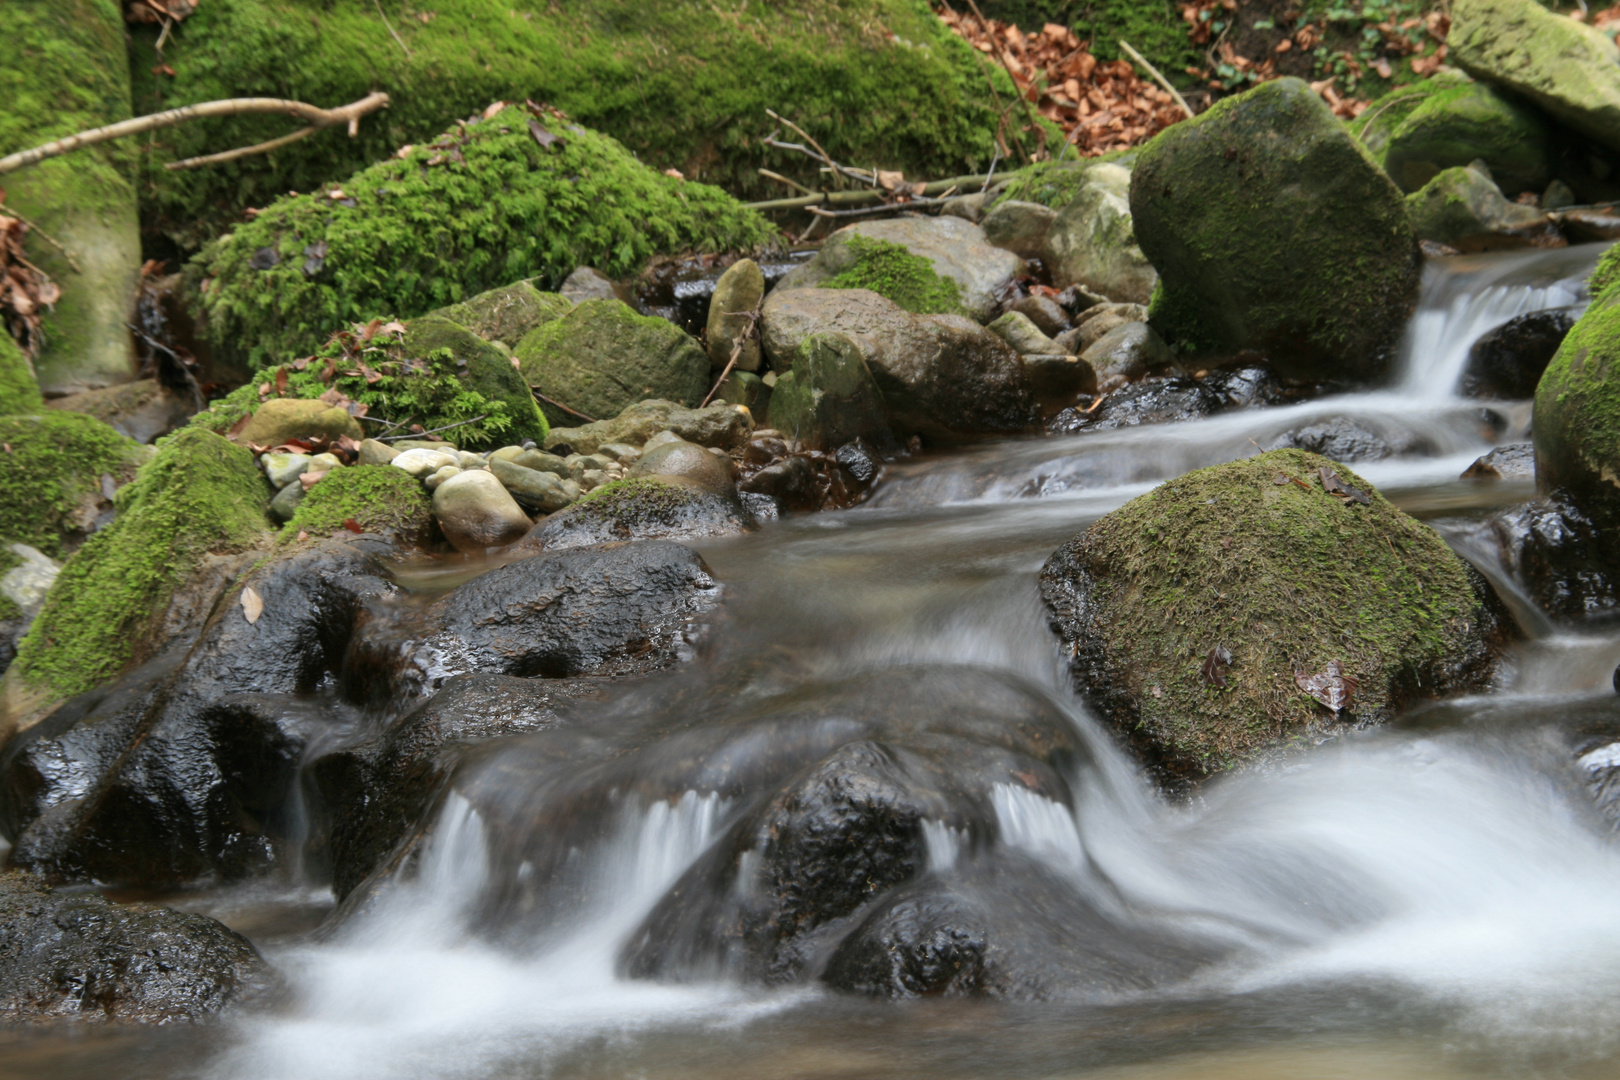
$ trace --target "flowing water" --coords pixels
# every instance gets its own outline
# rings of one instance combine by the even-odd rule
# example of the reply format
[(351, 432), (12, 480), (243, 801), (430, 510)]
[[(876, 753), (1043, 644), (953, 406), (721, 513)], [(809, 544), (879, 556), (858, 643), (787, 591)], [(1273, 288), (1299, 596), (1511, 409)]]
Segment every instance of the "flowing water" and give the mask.
[[(1610, 686), (1620, 633), (1561, 629), (1532, 609), (1471, 525), (1493, 510), (1530, 497), (1531, 483), (1457, 479), (1490, 445), (1526, 438), (1529, 403), (1472, 402), (1453, 395), (1470, 344), (1518, 313), (1577, 303), (1598, 248), (1450, 259), (1431, 264), (1393, 388), (1170, 426), (997, 442), (892, 466), (865, 507), (784, 521), (749, 537), (700, 546), (727, 591), (727, 613), (695, 660), (615, 701), (612, 753), (582, 739), (561, 771), (525, 736), (457, 775), (413, 875), (328, 932), (309, 932), (331, 903), (320, 886), (292, 878), (179, 900), (243, 928), (284, 973), (290, 991), (280, 1004), (206, 1030), (25, 1039), (0, 1044), (0, 1076), (200, 1076), (236, 1080), (512, 1077), (1605, 1077), (1620, 1074), (1620, 852), (1585, 789), (1582, 770), (1620, 764), (1620, 704)], [(1180, 472), (1252, 454), (1292, 429), (1340, 416), (1410, 447), (1405, 454), (1354, 466), (1398, 504), (1434, 524), (1495, 580), (1529, 632), (1495, 694), (1432, 706), (1383, 729), (1339, 740), (1278, 769), (1228, 776), (1190, 804), (1162, 800), (1072, 695), (1035, 591), (1035, 572), (1052, 550), (1108, 510)], [(989, 846), (1037, 862), (1129, 937), (1197, 945), (1216, 960), (1135, 991), (1037, 1005), (966, 1001), (874, 1002), (803, 985), (771, 990), (725, 973), (667, 983), (621, 975), (648, 912), (739, 817), (766, 778), (773, 739), (818, 738), (851, 715), (978, 708), (1002, 693), (1061, 712), (1073, 729), (1072, 808), (1014, 786), (995, 787), (990, 831), (927, 821), (928, 874), (968, 881)], [(1577, 763), (1567, 737), (1573, 730), (1617, 733)], [(409, 582), (443, 587), (426, 566)], [(1034, 909), (1031, 925), (1066, 915)]]

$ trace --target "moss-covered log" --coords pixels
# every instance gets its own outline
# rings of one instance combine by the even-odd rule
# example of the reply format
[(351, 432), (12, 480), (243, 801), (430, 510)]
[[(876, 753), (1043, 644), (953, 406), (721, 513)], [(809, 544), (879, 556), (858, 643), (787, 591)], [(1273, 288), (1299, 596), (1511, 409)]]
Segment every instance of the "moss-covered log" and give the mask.
[(337, 326), (384, 316), (413, 317), (523, 278), (553, 288), (579, 265), (591, 265), (612, 277), (636, 270), (653, 254), (690, 250), (733, 251), (757, 247), (777, 235), (766, 221), (717, 188), (665, 176), (641, 164), (619, 142), (548, 113), (538, 120), (524, 107), (510, 107), (489, 119), (452, 129), (435, 142), (362, 170), (337, 187), (277, 200), (250, 222), (212, 243), (193, 260), (188, 273), (199, 292), (216, 355), (261, 366), (312, 353)]
[[(128, 145), (105, 144), (67, 157), (51, 160), (5, 176), (6, 206), (28, 218), (73, 253), (73, 260), (42, 240), (29, 242), (29, 257), (62, 287), (62, 300), (44, 317), (45, 346), (36, 364), (40, 384), (48, 394), (66, 394), (122, 382), (133, 378), (133, 345), (126, 327), (141, 255), (133, 175), (134, 150)], [(131, 114), (130, 78), (120, 7), (114, 0), (13, 0), (5, 5), (0, 60), (0, 155), (15, 152), (79, 131), (128, 118)]]

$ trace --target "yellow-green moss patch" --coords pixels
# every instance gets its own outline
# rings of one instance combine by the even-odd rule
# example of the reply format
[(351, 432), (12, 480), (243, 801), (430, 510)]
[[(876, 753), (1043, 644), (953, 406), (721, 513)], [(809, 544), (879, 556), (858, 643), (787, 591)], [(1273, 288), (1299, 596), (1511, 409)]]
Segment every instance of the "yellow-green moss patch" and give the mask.
[(294, 513), (278, 537), (283, 543), (303, 532), (317, 539), (347, 528), (351, 521), (362, 531), (394, 535), (408, 542), (423, 542), (432, 531), (431, 502), (419, 480), (400, 469), (385, 465), (370, 466), (350, 466), (332, 470), (306, 493)]

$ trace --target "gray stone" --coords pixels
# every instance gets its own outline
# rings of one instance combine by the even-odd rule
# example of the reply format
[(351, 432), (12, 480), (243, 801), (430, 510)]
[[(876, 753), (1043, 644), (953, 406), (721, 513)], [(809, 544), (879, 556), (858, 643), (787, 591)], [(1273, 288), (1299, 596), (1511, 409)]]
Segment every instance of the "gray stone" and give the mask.
[(546, 440), (546, 446), (567, 445), (577, 452), (590, 453), (609, 443), (639, 447), (657, 433), (668, 430), (688, 441), (702, 445), (733, 449), (747, 442), (753, 426), (749, 416), (728, 404), (717, 403), (701, 409), (691, 409), (666, 400), (641, 401), (627, 408), (615, 418), (572, 428), (554, 428)]
[(511, 543), (525, 535), (532, 524), (495, 474), (483, 471), (465, 471), (443, 482), (433, 494), (433, 511), (445, 536), (458, 551), (474, 552)]
[(989, 324), (987, 329), (998, 336), (1019, 355), (1063, 355), (1065, 350), (1045, 334), (1026, 316), (1017, 312), (1009, 311)]
[(655, 477), (661, 480), (678, 480), (695, 488), (735, 500), (736, 486), (728, 464), (718, 459), (705, 448), (682, 441), (671, 441), (646, 450), (634, 466), (629, 469), (627, 478)]
[(789, 273), (772, 292), (772, 296), (788, 291), (815, 287), (853, 265), (857, 256), (849, 246), (849, 239), (860, 236), (898, 244), (915, 255), (928, 259), (938, 274), (957, 282), (963, 309), (980, 323), (989, 321), (996, 313), (999, 295), (1024, 268), (1023, 259), (988, 243), (982, 228), (957, 217), (910, 217), (892, 220), (859, 223), (839, 229), (829, 237), (816, 257), (809, 263)]
[(305, 495), (305, 488), (301, 482), (293, 482), (282, 488), (272, 500), (270, 504), (271, 513), (280, 521), (284, 523), (291, 519)]
[(1119, 326), (1134, 322), (1146, 322), (1148, 310), (1141, 304), (1096, 304), (1080, 314), (1077, 318), (1075, 328), (1059, 336), (1058, 343), (1067, 352), (1082, 354), (1103, 337)]
[(294, 481), (312, 467), (312, 460), (310, 455), (285, 452), (262, 454), (261, 463), (272, 486), (278, 491)]
[(406, 472), (410, 475), (422, 479), (446, 466), (460, 466), (459, 458), (452, 453), (418, 448), (405, 450), (390, 461), (389, 464)]
[(1063, 306), (1050, 296), (1032, 294), (1021, 299), (1010, 306), (1008, 310), (1017, 312), (1028, 318), (1043, 334), (1055, 339), (1057, 335), (1069, 329), (1071, 324), (1069, 317)]
[(999, 203), (984, 216), (982, 224), (986, 240), (992, 245), (1012, 252), (1026, 259), (1040, 257), (1048, 232), (1058, 215), (1055, 210), (1042, 204), (1009, 199)]
[(1119, 301), (1147, 303), (1158, 275), (1136, 242), (1130, 205), (1131, 171), (1115, 163), (1102, 163), (1088, 167), (1076, 196), (1055, 218), (1040, 253), (1056, 288), (1077, 284)]
[(1123, 381), (1135, 381), (1153, 369), (1169, 363), (1172, 357), (1169, 349), (1147, 323), (1129, 322), (1116, 327), (1087, 349), (1080, 357), (1089, 364), (1101, 389)]
[(336, 455), (327, 452), (315, 455), (309, 459), (308, 470), (320, 472), (342, 467), (344, 462)]
[(532, 329), (567, 313), (574, 302), (561, 294), (541, 292), (529, 281), (522, 281), (479, 294), (463, 302), (429, 313), (439, 316), (464, 327), (485, 340), (500, 343), (512, 349)]
[(525, 467), (510, 460), (496, 459), (491, 462), (490, 471), (520, 503), (547, 513), (562, 509), (573, 501), (562, 477), (550, 471), (541, 471)]
[(520, 447), (507, 447), (493, 452), (490, 456), (491, 467), (498, 461), (508, 462), (526, 469), (553, 474), (560, 478), (570, 477), (570, 468), (565, 458), (544, 451), (532, 449), (526, 450)]
[(1508, 201), (1481, 163), (1443, 170), (1407, 200), (1413, 227), (1420, 239), (1445, 244), (1463, 253), (1531, 247), (1558, 247), (1566, 243), (1556, 223), (1546, 212), (1534, 207)]
[(1076, 355), (1027, 355), (1021, 357), (1034, 395), (1044, 416), (1050, 417), (1063, 409), (1074, 405), (1079, 395), (1095, 393), (1098, 385), (1097, 376), (1089, 362)]
[(792, 371), (780, 377), (772, 397), (771, 425), (809, 450), (831, 450), (859, 438), (881, 449), (892, 445), (895, 441), (888, 424), (883, 397), (855, 341), (842, 334), (813, 335), (801, 343)]
[(424, 486), (430, 491), (435, 491), (447, 480), (463, 471), (460, 467), (446, 465), (424, 479)]
[(565, 280), (559, 291), (560, 295), (577, 304), (589, 300), (617, 300), (624, 299), (612, 281), (592, 268), (586, 267), (578, 267)]
[(1533, 443), (1525, 442), (1499, 446), (1477, 459), (1461, 475), (1461, 479), (1520, 479), (1533, 480), (1536, 474), (1534, 448)]
[(369, 438), (362, 441), (358, 456), (358, 463), (362, 465), (379, 465), (391, 463), (402, 451), (398, 448), (374, 439)]
[(710, 303), (705, 335), (707, 350), (712, 366), (722, 368), (728, 364), (738, 340), (742, 338), (742, 348), (734, 369), (744, 372), (757, 372), (761, 365), (761, 353), (754, 321), (747, 314), (758, 309), (765, 294), (765, 280), (759, 265), (751, 259), (742, 259), (727, 269), (718, 279)]
[(429, 450), (454, 454), (458, 452), (458, 447), (452, 443), (437, 439), (401, 439), (389, 444), (398, 450), (403, 451), (417, 449)]
[(13, 603), (26, 615), (35, 612), (43, 603), (47, 592), (61, 569), (60, 565), (33, 547), (20, 543), (10, 543), (7, 550), (23, 561), (0, 574), (0, 595)]
[(597, 447), (595, 452), (609, 458), (617, 463), (625, 464), (634, 462), (640, 455), (641, 451), (638, 447), (623, 443), (606, 443)]
[(132, 382), (80, 392), (46, 401), (45, 409), (83, 413), (95, 417), (121, 433), (142, 443), (150, 443), (156, 438), (182, 425), (188, 420), (194, 409), (190, 395), (181, 396), (170, 392), (155, 379), (143, 379)]

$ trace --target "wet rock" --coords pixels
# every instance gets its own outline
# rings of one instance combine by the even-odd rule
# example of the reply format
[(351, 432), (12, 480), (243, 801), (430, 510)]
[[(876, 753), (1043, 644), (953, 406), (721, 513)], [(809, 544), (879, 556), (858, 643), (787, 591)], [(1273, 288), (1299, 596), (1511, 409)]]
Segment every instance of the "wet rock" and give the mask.
[(1052, 276), (1052, 284), (1058, 288), (1076, 284), (1120, 301), (1147, 304), (1158, 276), (1136, 241), (1130, 202), (1131, 170), (1111, 161), (1088, 166), (1075, 196), (1060, 212), (1046, 236), (1040, 255)]
[(530, 529), (532, 523), (494, 473), (479, 471), (467, 471), (454, 476), (440, 484), (433, 494), (433, 513), (446, 537), (458, 551), (480, 551), (508, 544), (523, 537)]
[(648, 449), (627, 472), (627, 478), (656, 478), (667, 481), (678, 479), (683, 485), (724, 497), (735, 498), (736, 489), (729, 462), (706, 449), (684, 441), (676, 440)]
[(733, 349), (741, 338), (742, 346), (735, 367), (737, 371), (751, 373), (761, 369), (762, 358), (755, 322), (748, 314), (760, 308), (765, 292), (765, 278), (757, 263), (750, 259), (742, 259), (727, 269), (718, 280), (710, 302), (705, 338), (711, 365), (722, 368), (731, 362)]
[(991, 322), (987, 327), (989, 331), (999, 337), (1020, 355), (1032, 354), (1039, 355), (1063, 355), (1065, 350), (1040, 330), (1028, 317), (1018, 312), (1010, 311)]
[(1001, 295), (1023, 268), (1023, 259), (988, 243), (982, 228), (958, 217), (934, 217), (914, 217), (859, 223), (841, 228), (830, 235), (812, 262), (788, 274), (771, 293), (772, 297), (818, 286), (853, 266), (859, 253), (849, 242), (858, 237), (898, 244), (914, 255), (927, 259), (937, 274), (956, 283), (963, 311), (982, 324), (994, 316)]
[(982, 225), (985, 238), (991, 245), (1004, 249), (1026, 259), (1039, 258), (1048, 232), (1058, 215), (1055, 210), (1045, 205), (1013, 199), (1006, 199), (997, 203), (983, 218)]
[(1032, 294), (1013, 303), (1008, 310), (1016, 312), (1028, 318), (1040, 332), (1053, 339), (1071, 327), (1068, 313), (1058, 301), (1049, 296), (1040, 294)]
[(1224, 399), (1226, 409), (1248, 409), (1282, 404), (1289, 399), (1289, 394), (1275, 374), (1267, 367), (1255, 365), (1238, 368), (1224, 369), (1208, 372), (1201, 381), (1204, 386), (1220, 395)]
[(462, 326), (483, 339), (514, 348), (527, 333), (546, 322), (562, 317), (574, 305), (571, 300), (561, 294), (541, 292), (529, 281), (520, 281), (513, 284), (481, 293), (465, 301), (430, 313)]
[[(525, 380), (543, 394), (597, 420), (617, 416), (628, 407), (646, 399), (661, 399), (695, 407), (709, 388), (709, 358), (681, 329), (662, 319), (637, 315), (628, 305), (608, 300), (586, 300), (562, 317), (531, 331), (513, 351)], [(574, 423), (578, 418), (542, 402), (549, 423), (559, 426)]]
[(1087, 307), (1075, 317), (1073, 329), (1060, 336), (1059, 343), (1067, 351), (1081, 354), (1117, 328), (1132, 323), (1146, 323), (1149, 311), (1143, 305), (1105, 302)]
[(1213, 415), (1227, 408), (1227, 399), (1215, 389), (1199, 381), (1182, 376), (1164, 379), (1151, 379), (1126, 386), (1107, 395), (1100, 404), (1088, 412), (1073, 408), (1064, 409), (1049, 422), (1047, 430), (1058, 435), (1088, 430), (1106, 430), (1143, 425), (1179, 422)]
[(1071, 355), (1033, 356), (1021, 357), (1035, 397), (1043, 416), (1050, 417), (1073, 405), (1078, 396), (1095, 393), (1098, 387), (1098, 379), (1089, 362)]
[(518, 544), (518, 550), (555, 550), (637, 540), (689, 540), (741, 534), (755, 527), (755, 521), (734, 490), (730, 495), (714, 493), (676, 477), (644, 477), (610, 482), (584, 495), (567, 508), (544, 519)]
[[(796, 353), (793, 370), (780, 377), (772, 394), (771, 424), (808, 449), (829, 450), (858, 438), (880, 447), (896, 445), (888, 424), (884, 399), (856, 341), (843, 334), (817, 334), (804, 339)], [(752, 488), (765, 494), (780, 495), (777, 491), (766, 488)]]
[(765, 352), (778, 372), (789, 369), (799, 345), (812, 334), (841, 333), (855, 341), (885, 400), (892, 428), (898, 433), (945, 437), (955, 434), (1021, 431), (1032, 423), (1034, 406), (1026, 374), (1016, 355), (1003, 341), (966, 318), (946, 315), (918, 316), (867, 290), (818, 289), (776, 290), (765, 301), (763, 328)]
[(1620, 149), (1620, 50), (1603, 32), (1548, 10), (1532, 0), (1462, 0), (1454, 6), (1448, 43), (1452, 62), (1479, 79), (1503, 87), (1531, 101), (1553, 117), (1611, 149)]
[(1140, 151), (1132, 176), (1131, 201), (1136, 239), (1162, 278), (1152, 311), (1153, 326), (1169, 344), (1191, 355), (1232, 355), (1249, 349), (1267, 357), (1282, 377), (1294, 379), (1376, 380), (1387, 374), (1419, 288), (1419, 252), (1399, 190), (1369, 159), (1309, 85), (1283, 78), (1221, 101), (1200, 116), (1165, 130)]
[(1439, 243), (1463, 253), (1536, 247), (1560, 247), (1567, 243), (1553, 218), (1538, 208), (1509, 202), (1481, 164), (1446, 169), (1406, 199), (1413, 228), (1419, 239)]
[(344, 409), (319, 400), (287, 398), (275, 398), (261, 404), (246, 426), (229, 438), (243, 446), (274, 447), (294, 440), (313, 438), (332, 441), (344, 436), (358, 440), (365, 437), (360, 423)]
[(639, 447), (659, 432), (671, 431), (684, 440), (704, 446), (734, 449), (746, 443), (752, 428), (749, 417), (730, 405), (718, 403), (699, 409), (691, 409), (670, 401), (654, 399), (639, 402), (624, 409), (617, 417), (570, 428), (555, 427), (544, 442), (547, 448), (565, 445), (580, 453), (593, 453), (608, 445), (620, 444)]
[[(1091, 367), (1100, 388), (1106, 389), (1124, 382), (1136, 381), (1149, 373), (1170, 363), (1172, 356), (1169, 349), (1149, 325), (1142, 322), (1125, 322), (1115, 327), (1086, 348), (1080, 357)], [(1093, 320), (1085, 325), (1091, 326), (1100, 320)]]
[(1533, 479), (1535, 475), (1534, 451), (1532, 443), (1517, 443), (1497, 447), (1479, 458), (1461, 474), (1461, 479)]
[(1225, 954), (1226, 949), (1185, 940), (1169, 928), (1133, 926), (1089, 904), (1075, 883), (1034, 859), (1013, 852), (994, 859), (977, 858), (947, 874), (930, 876), (889, 893), (840, 945), (829, 961), (822, 981), (838, 989), (880, 998), (969, 997), (1017, 1001), (1104, 1000), (1177, 982)]
[(1620, 480), (1613, 465), (1620, 459), (1620, 411), (1614, 407), (1615, 381), (1620, 378), (1620, 285), (1615, 284), (1612, 259), (1606, 255), (1591, 278), (1595, 301), (1569, 331), (1542, 376), (1536, 390), (1533, 432), (1539, 488), (1545, 495), (1561, 489), (1600, 530), (1620, 527)]
[(1420, 438), (1405, 428), (1376, 431), (1351, 418), (1333, 417), (1296, 428), (1279, 436), (1268, 445), (1266, 449), (1295, 448), (1321, 455), (1335, 461), (1348, 463), (1383, 460), (1390, 457), (1429, 452), (1433, 449)]
[(1610, 617), (1620, 610), (1620, 554), (1607, 532), (1600, 530), (1581, 508), (1562, 493), (1554, 492), (1494, 517), (1490, 524), (1508, 570), (1542, 610), (1555, 619), (1576, 620)]
[(85, 391), (52, 399), (44, 404), (47, 409), (76, 412), (94, 417), (137, 442), (148, 443), (185, 423), (195, 408), (188, 395), (183, 397), (170, 391), (153, 378)]
[(234, 1004), (262, 996), (275, 982), (269, 967), (245, 938), (209, 917), (159, 908), (130, 907), (112, 903), (95, 893), (59, 894), (25, 873), (0, 874), (0, 1020), (10, 1024), (92, 1023), (101, 1024), (167, 1024), (207, 1020)]
[(1465, 396), (1519, 400), (1533, 397), (1540, 379), (1568, 333), (1578, 320), (1580, 312), (1578, 308), (1554, 308), (1519, 316), (1485, 334), (1473, 345), (1461, 381), (1460, 390)]
[[(1041, 588), (1079, 690), (1127, 737), (1164, 782), (1177, 786), (1238, 765), (1285, 740), (1315, 737), (1351, 724), (1382, 721), (1413, 700), (1486, 686), (1511, 628), (1504, 609), (1484, 582), (1433, 530), (1389, 505), (1368, 483), (1326, 458), (1297, 450), (1274, 450), (1253, 458), (1188, 473), (1113, 511), (1053, 555), (1041, 572)], [(1332, 671), (1335, 663), (1355, 683), (1336, 711), (1306, 693), (1295, 679)], [(1330, 494), (1318, 473), (1326, 468), (1370, 502)]]
[(0, 673), (15, 659), (17, 643), (27, 631), (61, 569), (59, 564), (34, 548), (24, 544), (13, 543), (5, 546), (5, 554), (0, 556), (0, 565), (11, 564), (0, 576), (0, 597), (10, 609), (0, 606)]
[(397, 623), (355, 642), (354, 664), (363, 668), (364, 691), (373, 699), (405, 699), (431, 694), (454, 675), (479, 672), (527, 677), (640, 674), (671, 665), (688, 652), (699, 623), (719, 602), (719, 588), (696, 551), (662, 539), (542, 553), (479, 575), (435, 603), (402, 616)]
[(495, 458), (490, 462), (490, 471), (518, 503), (544, 513), (559, 511), (574, 501), (577, 495), (569, 491), (562, 476), (551, 470), (542, 471), (519, 464), (514, 460)]
[(316, 759), (309, 767), (316, 819), (331, 823), (310, 852), (330, 869), (334, 892), (340, 901), (366, 878), (388, 862), (403, 842), (421, 826), (455, 768), (474, 746), (502, 736), (551, 728), (564, 721), (556, 710), (599, 691), (599, 681), (588, 679), (526, 679), (494, 674), (464, 674), (448, 679), (436, 695), (374, 738)]
[(806, 457), (794, 455), (783, 457), (752, 474), (743, 483), (743, 490), (753, 494), (767, 496), (780, 507), (790, 510), (812, 511), (820, 508), (820, 495), (814, 467)]

